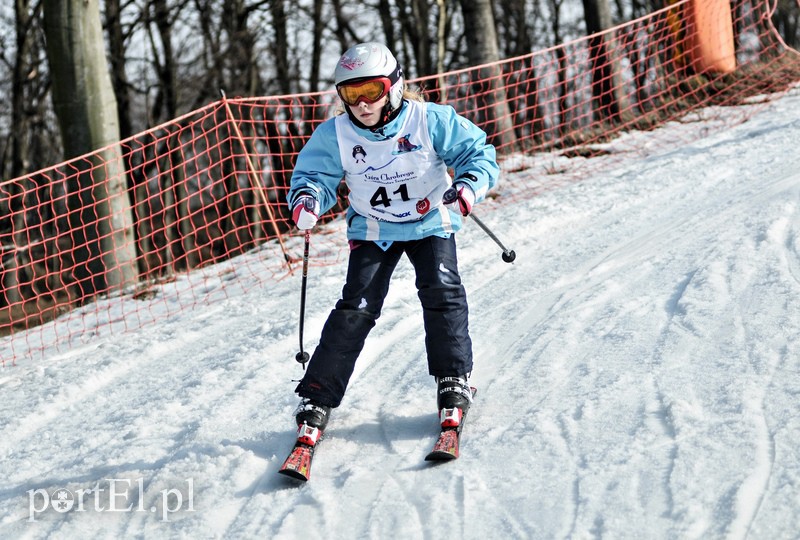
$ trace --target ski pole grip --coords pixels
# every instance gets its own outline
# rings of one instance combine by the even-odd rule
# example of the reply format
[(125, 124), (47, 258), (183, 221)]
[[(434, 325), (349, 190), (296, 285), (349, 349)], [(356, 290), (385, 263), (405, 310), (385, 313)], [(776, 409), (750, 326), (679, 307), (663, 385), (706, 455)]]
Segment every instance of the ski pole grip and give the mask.
[(442, 198), (443, 203), (447, 205), (451, 204), (457, 201), (458, 197), (458, 194), (454, 186), (452, 186), (443, 193)]
[(301, 197), (301, 201), (305, 210), (311, 213), (315, 213), (316, 201), (311, 195)]

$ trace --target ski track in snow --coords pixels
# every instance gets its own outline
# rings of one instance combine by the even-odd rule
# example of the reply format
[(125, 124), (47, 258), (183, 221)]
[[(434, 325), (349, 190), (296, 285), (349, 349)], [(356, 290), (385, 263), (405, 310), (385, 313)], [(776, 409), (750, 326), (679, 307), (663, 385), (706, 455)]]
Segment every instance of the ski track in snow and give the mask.
[[(690, 144), (643, 157), (520, 202), (502, 204), (504, 190), (520, 189), (511, 173), (502, 178), (498, 201), (477, 207), (476, 213), (518, 255), (514, 265), (500, 262), (500, 249), (473, 223), (459, 235), (461, 273), (468, 290), (475, 365), (472, 382), (480, 389), (465, 429), (462, 456), (457, 462), (432, 466), (422, 461), (437, 435), (434, 382), (427, 373), (421, 316), (410, 263), (400, 262), (381, 317), (366, 344), (342, 406), (335, 410), (308, 484), (298, 487), (275, 474), (293, 441), (294, 385), (303, 372), (296, 363), (299, 277), (255, 288), (234, 272), (225, 275), (229, 293), (215, 297), (222, 280), (209, 280), (207, 305), (132, 332), (92, 341), (37, 363), (21, 362), (0, 372), (0, 538), (141, 537), (242, 538), (513, 538), (792, 539), (800, 529), (800, 353), (800, 154), (800, 97), (795, 93), (767, 106), (750, 121)], [(122, 502), (144, 511), (98, 512), (87, 497), (84, 512), (41, 512), (30, 522), (29, 490), (104, 488), (108, 505), (109, 478), (143, 482), (142, 499), (134, 488)], [(305, 326), (305, 347), (311, 350), (343, 284), (344, 264), (311, 268)], [(187, 498), (189, 478), (194, 508), (165, 515), (161, 508), (163, 490), (180, 489)], [(665, 129), (701, 129), (691, 125)]]

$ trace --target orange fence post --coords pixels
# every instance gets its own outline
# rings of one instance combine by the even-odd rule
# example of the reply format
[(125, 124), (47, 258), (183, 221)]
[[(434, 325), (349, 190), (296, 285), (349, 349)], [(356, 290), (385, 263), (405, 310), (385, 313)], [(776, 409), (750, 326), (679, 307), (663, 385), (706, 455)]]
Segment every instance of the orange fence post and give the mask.
[(708, 73), (725, 74), (733, 72), (736, 68), (736, 59), (731, 8), (728, 0), (692, 0), (687, 7), (690, 30), (687, 35), (687, 48), (694, 68), (697, 73)]

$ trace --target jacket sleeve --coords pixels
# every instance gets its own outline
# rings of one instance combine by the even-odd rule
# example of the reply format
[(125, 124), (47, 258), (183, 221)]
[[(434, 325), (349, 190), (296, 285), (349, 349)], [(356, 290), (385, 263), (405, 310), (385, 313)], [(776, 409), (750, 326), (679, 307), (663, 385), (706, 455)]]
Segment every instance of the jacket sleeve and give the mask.
[(467, 119), (457, 114), (453, 106), (427, 103), (428, 128), (433, 146), (437, 153), (454, 172), (454, 179), (464, 181), (472, 188), (476, 195), (476, 202), (483, 200), (488, 190), (496, 185), (499, 175), (499, 167), (496, 160), (496, 152), (494, 146), (486, 142), (486, 132)]
[(321, 214), (327, 211), (336, 204), (338, 187), (344, 175), (335, 128), (334, 119), (330, 119), (317, 127), (298, 155), (292, 175), (289, 190), (287, 194), (287, 202), (290, 208), (301, 194), (311, 194), (319, 201)]

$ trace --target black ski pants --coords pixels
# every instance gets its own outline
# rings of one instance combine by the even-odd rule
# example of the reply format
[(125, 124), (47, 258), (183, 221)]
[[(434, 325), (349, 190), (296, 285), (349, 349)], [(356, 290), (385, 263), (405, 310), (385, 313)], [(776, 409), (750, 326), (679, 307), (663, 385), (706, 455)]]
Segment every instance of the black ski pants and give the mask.
[(311, 358), (306, 372), (296, 390), (299, 395), (336, 408), (340, 403), (368, 334), (375, 325), (380, 315), (393, 272), (404, 252), (415, 269), (415, 284), (422, 307), (428, 368), (430, 374), (437, 377), (464, 375), (472, 371), (472, 346), (468, 331), (468, 309), (465, 291), (458, 271), (455, 235), (445, 238), (434, 236), (412, 241), (396, 241), (385, 251), (373, 242), (367, 241), (351, 242), (347, 275), (341, 298), (330, 314), (323, 328), (319, 343)]

